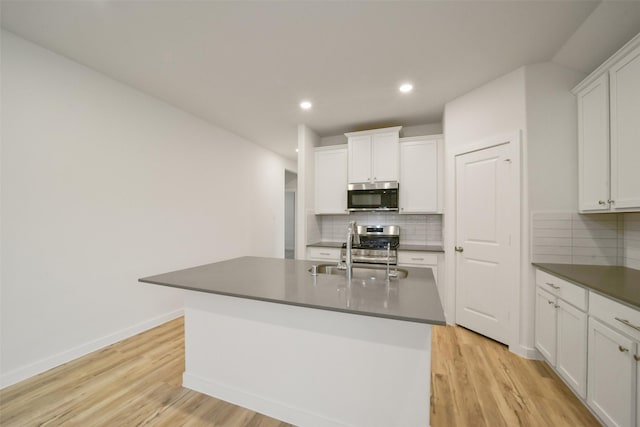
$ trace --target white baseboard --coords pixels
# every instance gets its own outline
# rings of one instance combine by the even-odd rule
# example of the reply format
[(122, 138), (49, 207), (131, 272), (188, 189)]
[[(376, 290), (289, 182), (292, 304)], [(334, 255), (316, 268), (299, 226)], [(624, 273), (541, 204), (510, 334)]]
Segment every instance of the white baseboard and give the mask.
[(299, 425), (319, 427), (347, 427), (342, 423), (302, 409), (283, 404), (266, 398), (215, 382), (213, 382), (185, 372), (183, 375), (183, 386), (190, 389), (263, 414), (282, 421), (295, 425)]
[(179, 309), (174, 311), (160, 315), (94, 340), (88, 342), (41, 360), (0, 375), (0, 389), (7, 387), (58, 366), (125, 339), (160, 325), (183, 315), (185, 309)]
[(537, 349), (533, 348), (525, 347), (521, 345), (515, 346), (509, 346), (509, 351), (522, 357), (527, 359), (534, 360), (539, 360), (543, 359), (541, 355)]

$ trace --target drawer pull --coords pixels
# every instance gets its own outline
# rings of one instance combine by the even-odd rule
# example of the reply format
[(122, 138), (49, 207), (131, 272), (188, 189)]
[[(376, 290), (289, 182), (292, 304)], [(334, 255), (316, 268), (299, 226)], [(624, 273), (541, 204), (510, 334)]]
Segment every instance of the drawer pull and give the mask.
[(635, 361), (640, 361), (640, 357), (639, 355), (635, 355), (634, 353), (634, 357)]
[(561, 288), (560, 287), (548, 282), (546, 282), (546, 286), (547, 285), (557, 290)]
[(424, 258), (411, 258), (411, 260), (416, 261), (424, 261)]
[(622, 318), (615, 317), (615, 321), (616, 320), (630, 327), (639, 331), (640, 331), (640, 326), (633, 325), (632, 323), (625, 319), (620, 319)]
[(320, 255), (330, 256), (332, 254), (324, 252), (320, 252)]
[(621, 345), (619, 345), (619, 348), (618, 346), (620, 352), (628, 352), (629, 350)]
[(548, 300), (548, 304), (553, 305), (554, 303), (554, 301)]

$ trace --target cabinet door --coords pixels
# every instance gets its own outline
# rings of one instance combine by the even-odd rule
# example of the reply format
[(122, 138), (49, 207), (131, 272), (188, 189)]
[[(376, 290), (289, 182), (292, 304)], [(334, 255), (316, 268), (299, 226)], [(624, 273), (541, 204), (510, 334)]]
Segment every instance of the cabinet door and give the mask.
[(340, 149), (324, 150), (317, 150), (315, 153), (315, 214), (347, 214), (347, 148)]
[(562, 300), (558, 300), (557, 307), (557, 335), (556, 368), (559, 373), (565, 380), (578, 394), (581, 398), (586, 398), (587, 352), (587, 314), (581, 311)]
[(536, 300), (535, 323), (535, 346), (552, 367), (556, 365), (556, 333), (557, 323), (556, 318), (557, 312), (555, 307), (556, 303), (556, 297), (536, 286)]
[(372, 141), (372, 181), (398, 181), (399, 155), (399, 137), (398, 132), (387, 132), (389, 133), (374, 134)]
[(608, 76), (605, 74), (578, 94), (578, 114), (579, 188), (579, 210), (588, 212), (609, 210), (609, 103)]
[(438, 141), (412, 141), (400, 143), (400, 166), (399, 195), (400, 213), (429, 213), (438, 211), (438, 174)]
[(587, 401), (592, 410), (609, 426), (631, 427), (635, 414), (635, 394), (636, 368), (633, 356), (636, 350), (636, 344), (630, 339), (591, 317), (589, 321), (588, 350), (588, 386)]
[(371, 158), (372, 154), (371, 143), (372, 138), (369, 134), (364, 136), (356, 136), (348, 138), (348, 169), (349, 183), (362, 183), (369, 182), (372, 175), (371, 164)]
[(640, 209), (640, 46), (621, 61), (612, 67), (610, 71), (611, 145), (611, 190), (612, 208), (617, 209)]

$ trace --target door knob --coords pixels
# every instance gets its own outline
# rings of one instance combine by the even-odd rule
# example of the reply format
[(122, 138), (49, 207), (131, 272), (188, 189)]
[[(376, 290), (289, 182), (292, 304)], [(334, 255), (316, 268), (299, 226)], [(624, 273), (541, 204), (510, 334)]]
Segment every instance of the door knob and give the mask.
[(458, 252), (462, 252), (464, 251), (463, 247), (457, 246), (455, 246), (455, 251)]

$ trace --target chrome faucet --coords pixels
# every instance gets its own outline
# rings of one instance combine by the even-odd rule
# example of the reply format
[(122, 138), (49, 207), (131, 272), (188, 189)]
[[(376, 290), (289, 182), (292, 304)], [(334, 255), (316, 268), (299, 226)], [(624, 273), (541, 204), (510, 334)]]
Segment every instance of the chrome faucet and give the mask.
[(353, 240), (355, 239), (357, 244), (359, 241), (359, 237), (356, 231), (356, 221), (351, 221), (347, 229), (346, 246), (346, 261), (345, 259), (346, 267), (346, 272), (347, 280), (350, 281), (352, 277), (353, 262), (352, 259), (352, 250)]

